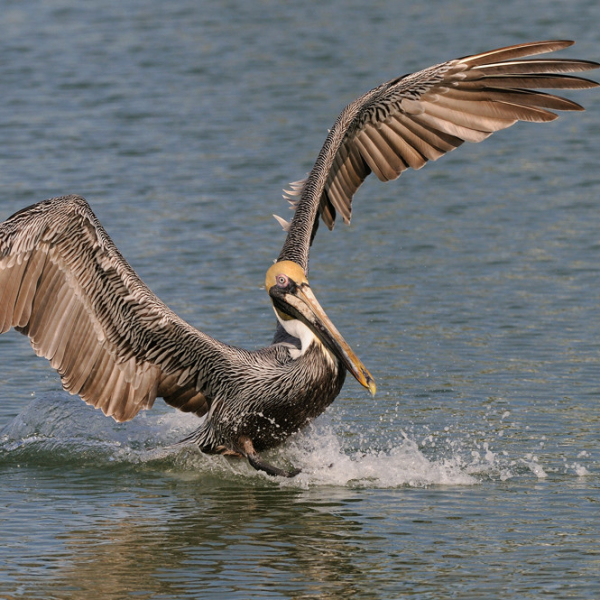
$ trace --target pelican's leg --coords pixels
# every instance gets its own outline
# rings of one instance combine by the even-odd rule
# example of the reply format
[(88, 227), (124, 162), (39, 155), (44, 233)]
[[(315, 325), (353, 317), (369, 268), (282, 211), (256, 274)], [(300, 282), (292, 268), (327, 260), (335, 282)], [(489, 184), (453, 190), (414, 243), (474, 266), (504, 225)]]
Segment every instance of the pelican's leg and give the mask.
[(216, 452), (224, 456), (234, 457), (239, 458), (243, 458), (243, 455), (239, 452), (231, 449), (226, 446), (222, 445), (216, 448)]
[(271, 476), (278, 476), (290, 478), (297, 475), (302, 471), (299, 469), (295, 469), (288, 471), (275, 467), (264, 461), (256, 451), (250, 438), (246, 436), (240, 436), (238, 442), (241, 453), (245, 456), (252, 467), (259, 471), (262, 471)]

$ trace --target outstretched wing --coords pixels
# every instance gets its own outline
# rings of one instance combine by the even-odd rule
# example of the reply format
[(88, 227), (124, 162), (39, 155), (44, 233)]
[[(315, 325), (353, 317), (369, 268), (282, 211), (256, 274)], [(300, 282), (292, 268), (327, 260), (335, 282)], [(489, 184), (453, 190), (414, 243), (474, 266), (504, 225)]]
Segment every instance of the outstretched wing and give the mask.
[(212, 384), (238, 351), (225, 345), (196, 330), (176, 315), (149, 290), (123, 258), (83, 198), (75, 195), (47, 200), (20, 211), (0, 225), (0, 334), (13, 327), (28, 336), (36, 353), (47, 358), (60, 375), (64, 388), (119, 421), (131, 420), (142, 408), (150, 408), (158, 395), (181, 410), (203, 415), (210, 408)]
[(294, 260), (307, 271), (309, 249), (317, 228), (320, 215), (329, 229), (333, 228), (337, 212), (349, 224), (353, 195), (372, 170), (382, 182), (395, 179), (407, 168), (420, 169), (430, 160), (435, 160), (467, 141), (478, 142), (518, 121), (547, 122), (558, 117), (552, 110), (584, 110), (581, 106), (565, 98), (541, 92), (536, 89), (583, 89), (597, 86), (597, 82), (565, 74), (595, 69), (600, 65), (594, 62), (570, 59), (521, 59), (528, 56), (558, 50), (573, 45), (572, 41), (546, 41), (516, 45), (450, 61), (384, 83), (348, 105), (340, 115), (330, 132), (307, 179), (293, 184), (287, 193), (296, 213), (289, 225), (279, 218), (288, 234), (278, 260)]

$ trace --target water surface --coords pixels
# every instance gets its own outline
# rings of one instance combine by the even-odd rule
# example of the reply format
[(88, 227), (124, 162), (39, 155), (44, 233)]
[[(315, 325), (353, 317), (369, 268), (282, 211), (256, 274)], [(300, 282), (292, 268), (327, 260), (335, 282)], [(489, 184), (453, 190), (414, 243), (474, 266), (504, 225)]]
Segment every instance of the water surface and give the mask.
[[(600, 554), (600, 394), (599, 192), (600, 96), (594, 90), (570, 95), (589, 109), (543, 126), (521, 124), (386, 185), (370, 179), (356, 196), (353, 226), (320, 231), (311, 254), (311, 283), (323, 306), (377, 380), (379, 393), (374, 401), (352, 380), (326, 414), (268, 459), (303, 468), (301, 476), (288, 482), (269, 479), (243, 463), (171, 446), (198, 424), (161, 404), (127, 424), (116, 424), (61, 390), (58, 376), (32, 352), (26, 339), (13, 332), (0, 337), (0, 595), (1, 599), (342, 598), (598, 598)], [(0, 218), (43, 198), (74, 192), (85, 196), (119, 248), (149, 286), (182, 317), (218, 339), (251, 348), (269, 343), (275, 323), (262, 281), (284, 238), (271, 213), (289, 216), (280, 189), (308, 172), (328, 129), (345, 103), (384, 80), (453, 57), (526, 40), (575, 37), (580, 43), (564, 55), (598, 60), (600, 10), (595, 2), (413, 3), (395, 1), (302, 3), (109, 1), (96, 5), (28, 0), (5, 3), (0, 31)]]

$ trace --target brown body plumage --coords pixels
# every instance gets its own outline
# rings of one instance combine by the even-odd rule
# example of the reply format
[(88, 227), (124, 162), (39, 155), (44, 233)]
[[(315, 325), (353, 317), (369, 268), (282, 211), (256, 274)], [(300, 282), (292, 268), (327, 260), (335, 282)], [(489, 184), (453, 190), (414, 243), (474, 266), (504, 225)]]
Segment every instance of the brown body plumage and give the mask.
[(151, 407), (156, 397), (181, 410), (207, 417), (191, 438), (203, 451), (245, 455), (253, 466), (273, 475), (294, 475), (265, 463), (257, 452), (278, 445), (324, 411), (341, 390), (347, 370), (374, 394), (373, 378), (344, 341), (317, 302), (306, 279), (309, 250), (320, 218), (332, 229), (337, 212), (349, 223), (352, 197), (371, 170), (383, 181), (394, 179), (409, 167), (417, 169), (467, 141), (477, 142), (519, 120), (543, 122), (557, 118), (553, 110), (582, 110), (578, 104), (555, 95), (540, 92), (535, 88), (578, 89), (594, 87), (597, 83), (567, 74), (597, 68), (597, 63), (567, 59), (527, 59), (523, 57), (568, 47), (572, 42), (554, 41), (518, 45), (447, 62), (380, 85), (346, 107), (332, 128), (307, 179), (294, 184), (288, 194), (295, 211), (291, 224), (279, 219), (288, 233), (277, 262), (267, 272), (266, 285), (279, 323), (272, 346), (252, 352), (224, 344), (197, 330), (178, 317), (147, 288), (117, 250), (83, 198), (74, 195), (52, 199), (24, 209), (0, 225), (0, 333), (12, 327), (29, 336), (35, 352), (50, 359), (65, 388), (119, 421), (131, 419), (142, 409)]

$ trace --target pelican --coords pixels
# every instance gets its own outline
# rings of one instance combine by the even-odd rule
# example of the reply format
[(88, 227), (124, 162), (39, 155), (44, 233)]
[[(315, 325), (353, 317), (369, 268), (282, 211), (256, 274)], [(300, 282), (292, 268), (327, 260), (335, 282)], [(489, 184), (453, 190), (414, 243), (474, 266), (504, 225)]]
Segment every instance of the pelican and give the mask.
[(584, 109), (573, 101), (537, 89), (583, 89), (598, 86), (596, 82), (570, 74), (598, 68), (599, 63), (573, 59), (527, 57), (567, 48), (572, 41), (544, 41), (515, 45), (449, 61), (383, 83), (346, 106), (333, 125), (309, 175), (292, 184), (286, 195), (295, 210), (290, 222), (276, 217), (287, 233), (280, 255), (266, 272), (265, 286), (276, 316), (276, 329), (271, 346), (251, 351), (222, 343), (179, 318), (147, 287), (121, 255), (83, 197), (72, 195), (49, 199), (19, 211), (0, 225), (0, 334), (12, 328), (28, 336), (36, 354), (47, 358), (60, 375), (63, 388), (120, 422), (130, 420), (142, 409), (149, 409), (158, 396), (175, 408), (205, 418), (185, 441), (196, 444), (202, 452), (245, 457), (251, 466), (272, 476), (294, 477), (299, 471), (271, 466), (259, 453), (277, 446), (323, 412), (341, 392), (347, 372), (374, 395), (376, 390), (374, 379), (334, 326), (318, 302), (307, 279), (310, 247), (321, 219), (332, 230), (337, 214), (350, 223), (352, 197), (371, 171), (382, 181), (395, 180), (406, 168), (418, 169), (466, 142), (478, 142), (518, 121), (547, 122), (558, 117), (554, 110), (571, 111)]

